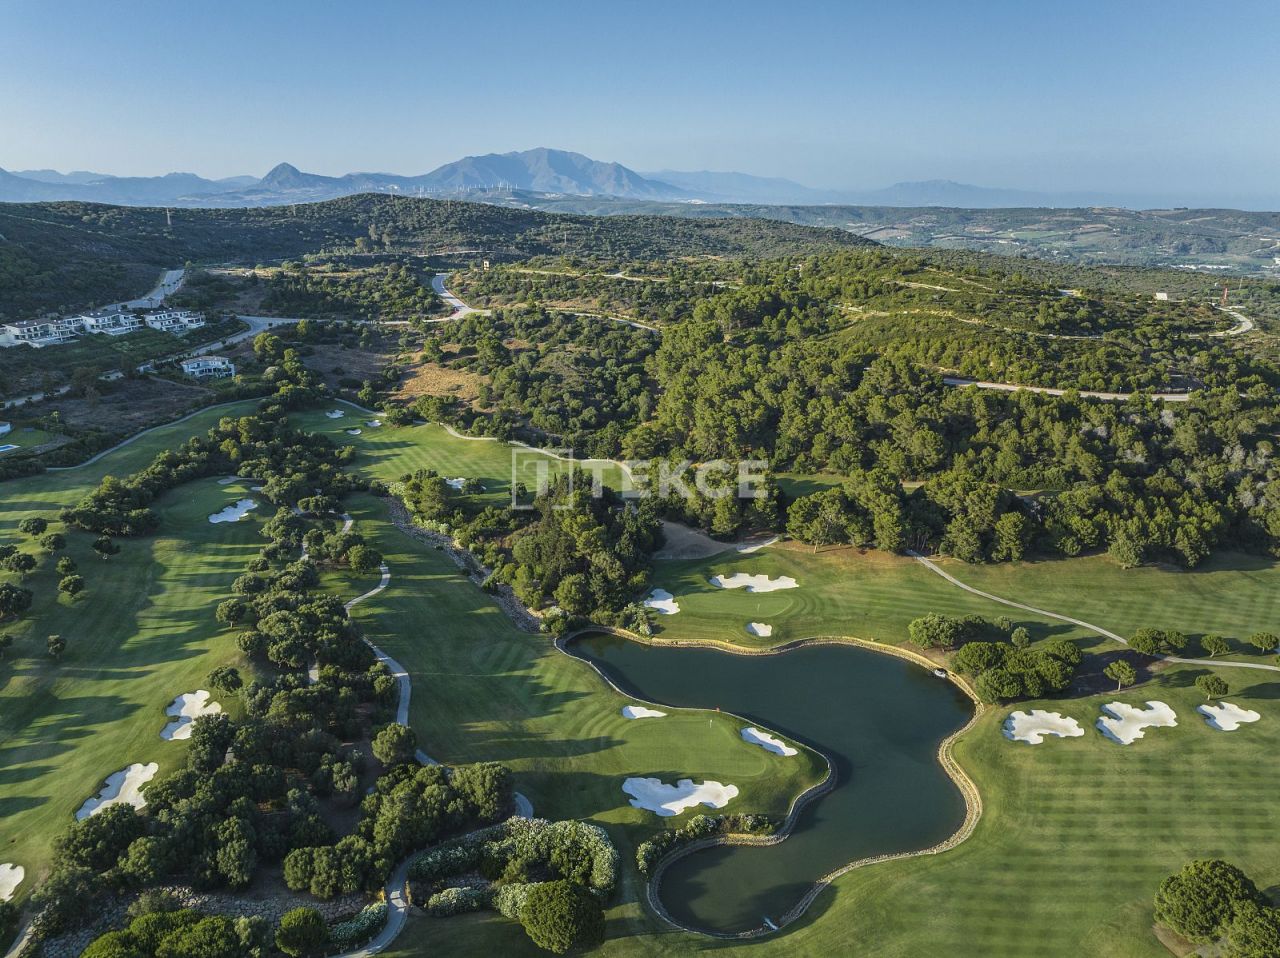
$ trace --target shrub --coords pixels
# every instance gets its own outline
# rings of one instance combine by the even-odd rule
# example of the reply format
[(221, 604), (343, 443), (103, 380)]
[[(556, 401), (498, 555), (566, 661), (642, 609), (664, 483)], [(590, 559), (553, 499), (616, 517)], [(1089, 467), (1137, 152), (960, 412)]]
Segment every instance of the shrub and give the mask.
[(344, 949), (355, 948), (365, 943), (386, 925), (388, 909), (386, 902), (377, 902), (367, 906), (351, 919), (332, 925), (329, 930), (329, 942)]
[(539, 947), (557, 954), (563, 954), (575, 947), (590, 947), (602, 942), (604, 933), (604, 921), (603, 910), (599, 901), (575, 883), (561, 880), (531, 885), (519, 912), (520, 920), (531, 940)]
[(1156, 921), (1194, 942), (1207, 943), (1217, 940), (1243, 902), (1258, 902), (1260, 897), (1255, 885), (1240, 869), (1222, 860), (1196, 860), (1188, 864), (1177, 874), (1169, 877), (1161, 884), (1154, 903)]
[(451, 887), (431, 896), (427, 904), (427, 912), (434, 917), (441, 918), (482, 910), (491, 901), (489, 893), (479, 888), (465, 887)]
[(317, 950), (327, 941), (327, 930), (321, 914), (313, 908), (300, 907), (283, 914), (275, 938), (277, 947), (287, 955), (297, 957)]

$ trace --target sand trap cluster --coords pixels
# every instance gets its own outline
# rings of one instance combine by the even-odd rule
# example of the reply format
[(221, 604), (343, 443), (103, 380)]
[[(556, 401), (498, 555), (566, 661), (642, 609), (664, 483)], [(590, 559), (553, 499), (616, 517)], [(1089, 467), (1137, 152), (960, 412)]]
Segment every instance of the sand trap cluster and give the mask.
[(798, 754), (798, 750), (785, 744), (783, 741), (772, 735), (754, 727), (748, 727), (741, 730), (741, 737), (748, 743), (758, 745), (767, 750), (783, 756), (794, 756)]
[(191, 737), (194, 719), (202, 716), (221, 713), (222, 709), (219, 703), (209, 701), (211, 696), (209, 691), (201, 689), (177, 696), (165, 711), (173, 719), (160, 733), (162, 740), (185, 740)]
[(362, 435), (362, 429), (358, 428), (352, 428), (346, 430), (346, 434), (354, 436)]
[(713, 585), (723, 589), (731, 589), (744, 588), (750, 593), (770, 592), (785, 589), (795, 588), (799, 585), (793, 577), (784, 576), (774, 579), (764, 574), (751, 575), (746, 573), (739, 572), (729, 576), (717, 575), (711, 577), (709, 581)]
[(666, 712), (653, 709), (644, 706), (628, 705), (621, 708), (621, 713), (624, 718), (631, 719), (657, 718), (667, 716)]
[(1105, 736), (1122, 745), (1132, 744), (1136, 739), (1145, 737), (1144, 729), (1150, 727), (1172, 727), (1177, 725), (1175, 712), (1167, 704), (1159, 701), (1148, 701), (1145, 709), (1118, 702), (1108, 703), (1102, 706), (1104, 713), (1110, 713), (1098, 719), (1096, 726)]
[(332, 419), (339, 419), (345, 417), (345, 411), (334, 409), (325, 413), (325, 417)]
[(1197, 711), (1206, 717), (1206, 723), (1212, 728), (1222, 731), (1233, 731), (1238, 729), (1240, 725), (1255, 722), (1261, 718), (1259, 713), (1224, 701), (1217, 705), (1201, 705), (1197, 707)]
[(1035, 745), (1043, 743), (1045, 736), (1050, 735), (1058, 737), (1078, 737), (1084, 735), (1084, 730), (1075, 718), (1065, 717), (1058, 713), (1035, 709), (1028, 712), (1019, 710), (1013, 712), (1006, 718), (1003, 728), (1003, 734), (1012, 741), (1020, 741)]
[(23, 867), (9, 863), (0, 863), (0, 902), (5, 902), (12, 898), (18, 886), (23, 880), (25, 876), (25, 871)]
[(699, 804), (714, 808), (722, 808), (740, 792), (736, 786), (713, 781), (706, 781), (696, 784), (690, 779), (681, 779), (674, 785), (669, 785), (656, 778), (644, 778), (632, 777), (625, 780), (622, 787), (623, 792), (631, 796), (630, 804), (634, 807), (652, 811), (661, 817), (671, 817)]
[(77, 820), (82, 820), (114, 805), (127, 804), (140, 809), (146, 804), (141, 788), (154, 777), (158, 771), (159, 765), (153, 762), (145, 765), (136, 763), (107, 777), (104, 786), (95, 797), (86, 800), (75, 815)]
[(680, 607), (674, 596), (666, 590), (656, 587), (643, 602), (644, 607), (652, 609), (662, 614), (675, 614), (680, 611)]
[(257, 503), (251, 499), (242, 499), (218, 512), (209, 516), (208, 521), (213, 524), (228, 522), (236, 522), (240, 520), (250, 511), (257, 507)]
[(773, 626), (765, 623), (755, 622), (749, 622), (746, 626), (746, 631), (750, 634), (760, 637), (768, 637), (772, 635), (773, 630)]

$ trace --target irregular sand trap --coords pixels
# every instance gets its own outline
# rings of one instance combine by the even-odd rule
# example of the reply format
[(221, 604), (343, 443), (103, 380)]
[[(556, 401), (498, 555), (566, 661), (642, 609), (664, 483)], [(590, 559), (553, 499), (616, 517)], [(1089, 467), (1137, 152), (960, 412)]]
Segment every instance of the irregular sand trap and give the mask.
[(798, 584), (794, 578), (787, 576), (783, 576), (775, 579), (763, 574), (751, 575), (740, 572), (727, 577), (720, 575), (714, 576), (709, 580), (711, 584), (724, 589), (745, 588), (747, 592), (758, 593), (769, 592), (784, 589), (796, 588)]
[(23, 867), (9, 863), (0, 863), (0, 902), (5, 902), (12, 898), (18, 886), (23, 880), (25, 876), (25, 871)]
[(680, 607), (672, 594), (661, 588), (655, 588), (643, 603), (644, 607), (652, 609), (662, 614), (675, 614), (680, 611)]
[(336, 410), (331, 410), (325, 413), (326, 417), (332, 419), (337, 419), (345, 417), (345, 411), (334, 409)]
[(787, 745), (779, 739), (754, 727), (748, 727), (741, 730), (741, 737), (748, 743), (758, 745), (767, 750), (783, 756), (794, 756), (798, 754), (798, 750)]
[(1074, 718), (1065, 717), (1058, 713), (1035, 709), (1029, 712), (1021, 711), (1014, 711), (1007, 717), (1003, 727), (1003, 734), (1012, 741), (1022, 741), (1034, 745), (1042, 744), (1046, 735), (1061, 737), (1078, 737), (1084, 735), (1084, 730)]
[(218, 702), (209, 702), (210, 693), (206, 690), (201, 689), (191, 693), (185, 693), (176, 697), (166, 709), (166, 714), (174, 718), (160, 733), (162, 740), (185, 740), (191, 737), (194, 720), (201, 716), (221, 713), (222, 708)]
[(142, 786), (151, 780), (158, 771), (158, 764), (153, 762), (145, 765), (136, 763), (108, 776), (103, 787), (95, 797), (87, 799), (75, 815), (77, 820), (82, 820), (106, 808), (120, 804), (128, 804), (140, 809), (146, 805), (145, 798), (141, 793)]
[(377, 419), (374, 419), (365, 421), (365, 425), (371, 428), (379, 428), (382, 424), (381, 420)]
[(362, 430), (359, 428), (353, 428), (345, 430), (348, 435), (357, 436), (362, 434)]
[(756, 622), (749, 622), (746, 626), (746, 631), (753, 635), (761, 637), (768, 637), (772, 635), (773, 629), (772, 625)]
[(1165, 703), (1158, 701), (1148, 701), (1145, 709), (1118, 702), (1108, 703), (1102, 706), (1103, 711), (1110, 714), (1098, 719), (1096, 726), (1105, 736), (1122, 745), (1128, 745), (1137, 739), (1145, 737), (1144, 729), (1148, 727), (1172, 727), (1177, 725), (1176, 716), (1172, 709)]
[(1243, 724), (1255, 722), (1260, 719), (1260, 714), (1255, 711), (1242, 708), (1234, 704), (1223, 701), (1218, 705), (1201, 705), (1197, 707), (1197, 711), (1206, 717), (1207, 724), (1214, 729), (1224, 731), (1233, 731)]
[(637, 719), (665, 717), (667, 713), (642, 706), (627, 705), (621, 709), (621, 713), (624, 718), (631, 719)]
[(239, 477), (233, 476), (225, 477), (221, 478), (216, 482), (220, 485), (228, 485), (237, 481)]
[(250, 511), (256, 508), (257, 504), (253, 499), (241, 499), (234, 504), (226, 507), (218, 513), (209, 516), (208, 521), (213, 524), (239, 521)]
[(632, 796), (630, 803), (633, 807), (650, 810), (662, 817), (672, 817), (691, 807), (702, 804), (712, 808), (722, 808), (740, 792), (736, 786), (713, 781), (706, 781), (695, 785), (691, 779), (681, 779), (674, 785), (665, 784), (660, 779), (631, 777), (626, 779), (621, 787), (624, 793)]

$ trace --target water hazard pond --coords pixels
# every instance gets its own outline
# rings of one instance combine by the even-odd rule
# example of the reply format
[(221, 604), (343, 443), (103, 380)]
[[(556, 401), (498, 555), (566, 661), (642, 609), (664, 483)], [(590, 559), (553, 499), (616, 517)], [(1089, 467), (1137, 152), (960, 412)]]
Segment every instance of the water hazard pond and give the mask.
[[(574, 639), (568, 650), (594, 663), (621, 689), (645, 700), (677, 707), (718, 707), (814, 747), (831, 759), (838, 779), (835, 790), (805, 805), (791, 836), (779, 844), (765, 847), (725, 846), (699, 851), (671, 865), (659, 886), (661, 900), (676, 921), (716, 933), (734, 933), (760, 927), (766, 918), (777, 920), (822, 876), (850, 862), (870, 856), (928, 848), (945, 840), (962, 826), (966, 811), (962, 794), (937, 761), (939, 743), (970, 720), (975, 706), (951, 683), (904, 659), (848, 645), (811, 645), (775, 655), (748, 656), (700, 648), (656, 647), (596, 632)], [(724, 811), (750, 811), (750, 795), (745, 792)], [(697, 780), (699, 769), (686, 770)]]

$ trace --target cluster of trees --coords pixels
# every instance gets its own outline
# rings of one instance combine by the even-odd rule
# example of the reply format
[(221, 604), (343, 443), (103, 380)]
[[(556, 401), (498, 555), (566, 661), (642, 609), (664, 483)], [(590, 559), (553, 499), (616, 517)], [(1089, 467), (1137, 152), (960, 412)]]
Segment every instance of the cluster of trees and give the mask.
[(439, 300), (431, 288), (429, 278), (417, 261), (394, 258), (385, 262), (366, 263), (336, 258), (322, 258), (301, 262), (294, 260), (286, 261), (280, 270), (269, 274), (263, 308), (272, 314), (324, 318), (351, 318), (367, 320), (412, 320), (427, 316), (441, 308)]
[[(1065, 691), (1070, 686), (1084, 655), (1076, 643), (1063, 639), (1044, 642), (1032, 648), (1030, 632), (1003, 616), (993, 624), (975, 614), (959, 618), (936, 613), (929, 613), (908, 623), (908, 636), (915, 645), (927, 649), (955, 650), (950, 662), (957, 673), (973, 678), (975, 690), (984, 701), (994, 703), (1023, 698), (1039, 698)], [(1007, 635), (1007, 641), (989, 641), (978, 637), (993, 633)]]
[(511, 775), (503, 765), (488, 763), (452, 768), (418, 765), (411, 747), (399, 762), (378, 778), (373, 791), (362, 800), (360, 819), (353, 833), (331, 843), (319, 843), (297, 847), (284, 858), (284, 879), (292, 890), (307, 891), (321, 899), (339, 894), (379, 889), (395, 863), (413, 850), (424, 848), (459, 830), (489, 824), (509, 814), (512, 804)]
[(688, 822), (676, 829), (667, 829), (640, 843), (636, 850), (636, 864), (642, 874), (649, 875), (661, 860), (674, 849), (697, 840), (718, 835), (740, 834), (759, 835), (771, 834), (777, 827), (777, 822), (766, 816), (747, 814), (712, 816), (699, 814), (692, 817)]
[(1223, 860), (1193, 860), (1179, 872), (1163, 881), (1155, 897), (1154, 907), (1157, 922), (1193, 942), (1203, 944), (1222, 943), (1224, 958), (1273, 958), (1280, 953), (1280, 909), (1271, 905), (1249, 877), (1237, 867)]
[(272, 953), (272, 938), (267, 920), (259, 916), (230, 917), (223, 915), (206, 915), (193, 909), (176, 908), (147, 912), (134, 917), (126, 928), (101, 935), (82, 952), (82, 958), (264, 958)]

